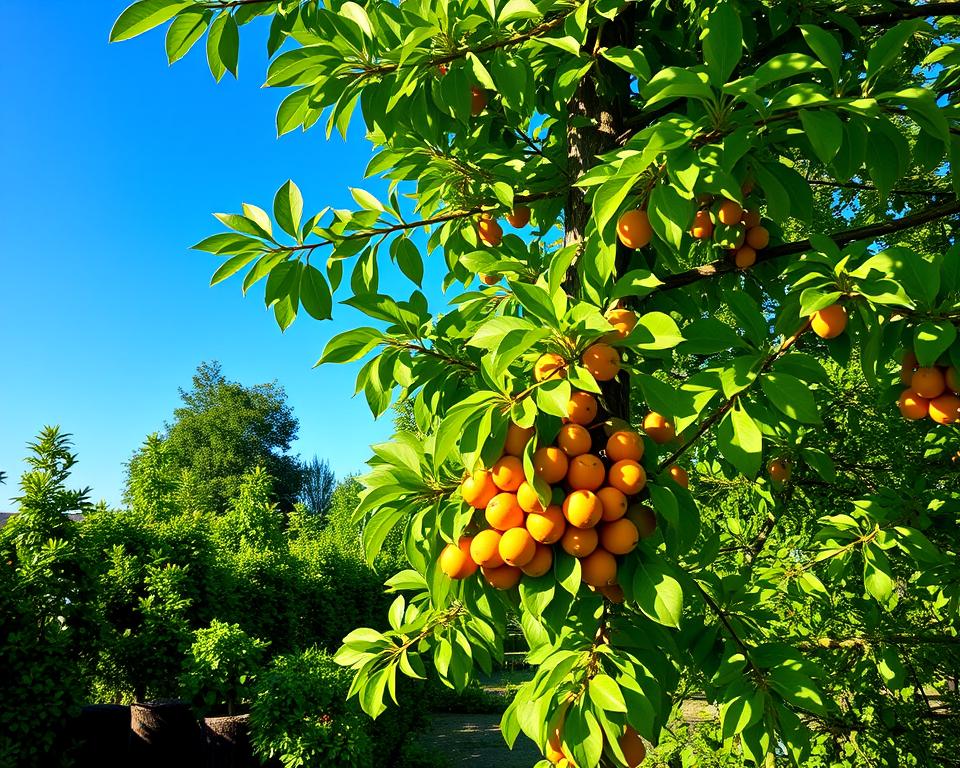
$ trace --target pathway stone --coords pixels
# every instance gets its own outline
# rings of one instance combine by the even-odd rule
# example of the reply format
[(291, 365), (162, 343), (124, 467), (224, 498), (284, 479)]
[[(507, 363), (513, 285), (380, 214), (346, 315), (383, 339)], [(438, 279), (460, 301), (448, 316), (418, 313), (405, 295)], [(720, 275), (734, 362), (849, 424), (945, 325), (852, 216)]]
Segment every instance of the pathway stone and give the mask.
[(421, 739), (424, 747), (445, 756), (450, 768), (469, 765), (484, 765), (499, 768), (532, 768), (541, 757), (535, 745), (522, 734), (518, 737), (513, 750), (509, 749), (503, 739), (499, 728), (500, 714), (435, 714), (430, 716), (430, 725)]

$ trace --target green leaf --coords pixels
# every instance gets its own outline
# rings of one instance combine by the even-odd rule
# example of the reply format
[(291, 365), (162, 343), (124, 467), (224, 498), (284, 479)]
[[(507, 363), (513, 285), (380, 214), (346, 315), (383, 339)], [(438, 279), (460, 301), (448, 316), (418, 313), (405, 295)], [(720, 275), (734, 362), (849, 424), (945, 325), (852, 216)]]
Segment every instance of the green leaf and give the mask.
[(803, 423), (818, 424), (821, 420), (814, 397), (810, 390), (809, 385), (797, 378), (788, 374), (768, 372), (761, 375), (761, 387), (764, 393), (771, 402), (787, 416)]
[(424, 267), (421, 255), (415, 244), (407, 238), (399, 238), (394, 241), (395, 245), (395, 258), (402, 273), (417, 286), (421, 288), (424, 274)]
[(233, 275), (252, 261), (261, 255), (258, 253), (247, 253), (237, 255), (230, 258), (222, 265), (215, 272), (211, 279), (210, 286), (215, 285)]
[(598, 674), (589, 680), (588, 693), (594, 704), (602, 710), (616, 712), (627, 712), (626, 703), (618, 685), (612, 678), (605, 674)]
[(662, 312), (648, 312), (638, 318), (636, 329), (630, 335), (636, 335), (637, 341), (630, 343), (632, 347), (645, 350), (660, 350), (673, 348), (682, 342), (684, 338), (673, 318)]
[(940, 356), (949, 349), (957, 337), (957, 327), (947, 321), (931, 321), (927, 320), (916, 327), (914, 335), (914, 351), (921, 366), (930, 366), (936, 363)]
[(899, 59), (903, 48), (922, 27), (929, 27), (923, 19), (914, 19), (902, 22), (888, 30), (874, 43), (867, 55), (865, 63), (865, 69), (868, 75), (865, 85), (869, 91), (869, 87), (879, 74), (892, 65)]
[(638, 563), (633, 580), (634, 599), (642, 612), (652, 620), (669, 627), (679, 627), (683, 606), (683, 593), (679, 581), (669, 574), (657, 560), (644, 559)]
[(800, 25), (799, 27), (806, 43), (819, 59), (829, 70), (835, 83), (838, 79), (842, 62), (842, 52), (841, 47), (834, 35), (819, 27), (811, 25)]
[(864, 572), (864, 585), (867, 592), (879, 602), (885, 604), (889, 601), (893, 593), (894, 585), (892, 574), (892, 566), (885, 552), (873, 544), (868, 543), (863, 546)]
[(181, 10), (193, 5), (193, 0), (141, 0), (131, 5), (120, 14), (111, 31), (109, 38), (110, 42), (123, 41), (134, 37), (160, 25), (169, 20)]
[(328, 284), (322, 272), (307, 263), (303, 269), (300, 286), (300, 301), (308, 313), (317, 320), (332, 319), (332, 295)]
[(724, 739), (729, 739), (736, 735), (741, 733), (750, 726), (760, 721), (764, 712), (763, 693), (754, 690), (751, 695), (741, 695), (721, 704), (719, 714), (722, 727), (722, 735)]
[(679, 249), (685, 229), (685, 223), (693, 220), (694, 212), (694, 199), (685, 197), (674, 185), (667, 183), (662, 183), (655, 186), (650, 194), (648, 208), (649, 221), (652, 229), (660, 238), (674, 249)]
[(718, 448), (725, 458), (738, 470), (749, 477), (754, 477), (760, 469), (762, 457), (762, 435), (756, 424), (743, 407), (739, 400), (726, 414), (717, 429), (716, 436)]
[(344, 363), (353, 361), (362, 357), (383, 340), (383, 336), (377, 329), (369, 327), (359, 327), (334, 336), (327, 344), (317, 365), (328, 363)]
[(202, 37), (208, 26), (212, 15), (209, 11), (189, 9), (176, 16), (168, 29), (165, 41), (165, 46), (168, 58), (168, 63), (172, 64), (182, 58), (195, 44)]
[(298, 238), (300, 224), (303, 208), (303, 200), (299, 188), (289, 179), (277, 192), (274, 199), (274, 217), (282, 229), (291, 237)]
[(716, 87), (723, 85), (733, 72), (742, 55), (743, 43), (743, 32), (738, 11), (728, 2), (721, 2), (714, 7), (707, 18), (701, 37), (704, 60), (712, 83)]
[(837, 114), (831, 111), (822, 109), (820, 110), (801, 110), (799, 116), (806, 137), (810, 142), (818, 158), (826, 165), (830, 164), (839, 150), (843, 136), (843, 124)]
[(637, 78), (641, 85), (651, 77), (651, 71), (646, 58), (640, 50), (617, 46), (602, 50), (601, 54), (605, 58)]

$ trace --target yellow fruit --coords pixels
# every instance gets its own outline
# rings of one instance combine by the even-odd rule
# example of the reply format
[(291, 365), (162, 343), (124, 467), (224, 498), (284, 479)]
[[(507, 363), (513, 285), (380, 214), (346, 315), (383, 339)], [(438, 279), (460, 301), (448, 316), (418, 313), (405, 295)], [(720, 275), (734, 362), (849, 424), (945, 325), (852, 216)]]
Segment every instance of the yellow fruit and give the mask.
[(956, 394), (960, 395), (960, 371), (955, 367), (951, 367), (946, 370), (945, 377), (945, 381), (948, 388)]
[(811, 320), (811, 327), (815, 334), (824, 339), (832, 339), (840, 335), (845, 330), (848, 320), (847, 312), (844, 307), (838, 304), (834, 304), (818, 311), (813, 314)]
[(483, 244), (489, 247), (495, 247), (501, 245), (503, 233), (501, 227), (494, 219), (481, 219), (476, 226), (478, 237)]
[(598, 543), (598, 532), (593, 528), (582, 529), (570, 525), (565, 531), (561, 539), (561, 546), (567, 553), (575, 557), (582, 558), (587, 556), (596, 550)]
[(610, 324), (615, 330), (607, 336), (614, 339), (624, 339), (632, 332), (636, 325), (638, 320), (636, 313), (626, 309), (614, 309), (607, 314), (607, 319)]
[(748, 245), (744, 245), (736, 250), (734, 259), (736, 267), (739, 269), (747, 269), (755, 264), (757, 255), (755, 249)]
[(914, 421), (919, 420), (927, 416), (929, 412), (929, 400), (920, 396), (913, 390), (908, 389), (903, 391), (899, 399), (898, 404), (902, 416), (906, 419)]
[(569, 423), (561, 426), (557, 439), (557, 443), (561, 450), (570, 458), (576, 457), (589, 452), (592, 445), (592, 440), (589, 433), (585, 427), (576, 423)]
[(571, 395), (566, 407), (567, 417), (569, 422), (583, 426), (589, 425), (595, 420), (597, 413), (597, 402), (594, 396), (589, 393), (580, 391), (575, 391)]
[(760, 227), (761, 221), (761, 217), (758, 211), (752, 210), (745, 210), (742, 217), (742, 223), (744, 224), (748, 231), (754, 228)]
[(519, 582), (522, 576), (522, 572), (520, 568), (507, 565), (503, 565), (495, 568), (481, 568), (481, 572), (487, 582), (492, 586), (500, 590), (508, 590), (516, 586)]
[(534, 578), (545, 575), (552, 568), (553, 560), (552, 547), (542, 544), (536, 544), (535, 554), (527, 564), (521, 567), (524, 574)]
[(635, 549), (639, 540), (639, 532), (635, 524), (628, 519), (622, 518), (612, 522), (606, 523), (599, 528), (600, 544), (603, 548), (612, 554), (619, 555), (627, 554)]
[(524, 512), (531, 513), (544, 511), (536, 492), (533, 486), (524, 481), (517, 490), (517, 496), (518, 504)]
[(713, 235), (714, 227), (709, 211), (704, 209), (701, 209), (696, 212), (694, 220), (690, 230), (690, 234), (694, 239), (703, 240), (709, 239)]
[(622, 518), (626, 513), (628, 506), (627, 498), (621, 491), (612, 487), (609, 486), (598, 489), (597, 495), (601, 502), (602, 508), (602, 520), (609, 522)]
[(783, 459), (773, 459), (767, 465), (767, 471), (771, 479), (775, 484), (782, 485), (790, 479), (792, 472), (789, 463)]
[(743, 212), (742, 207), (734, 201), (730, 200), (725, 200), (719, 207), (717, 211), (717, 218), (720, 223), (729, 226), (735, 225), (740, 223)]
[(541, 513), (530, 513), (526, 519), (526, 528), (537, 542), (545, 544), (552, 544), (560, 540), (566, 528), (566, 524), (561, 505), (550, 505)]
[(601, 342), (592, 345), (586, 349), (582, 356), (582, 364), (596, 381), (609, 381), (615, 378), (620, 369), (620, 356), (618, 351), (609, 345)]
[(602, 504), (596, 494), (588, 490), (576, 490), (566, 497), (562, 507), (564, 516), (571, 525), (578, 528), (592, 528), (601, 520), (603, 512)]
[(484, 509), (489, 502), (499, 491), (493, 480), (489, 471), (485, 470), (478, 470), (464, 480), (461, 485), (461, 494), (465, 502), (476, 509)]
[(605, 470), (603, 463), (597, 456), (588, 453), (570, 459), (567, 480), (570, 487), (575, 490), (584, 490), (595, 491), (603, 485)]
[(500, 493), (492, 499), (486, 508), (485, 517), (488, 523), (492, 528), (503, 531), (520, 526), (524, 524), (524, 513), (519, 504), (515, 494), (505, 493)]
[(519, 426), (512, 422), (508, 427), (504, 450), (506, 453), (513, 456), (521, 457), (527, 444), (532, 437), (535, 431), (533, 427), (525, 428)]
[(536, 543), (525, 527), (518, 527), (507, 530), (502, 534), (499, 545), (499, 555), (507, 565), (522, 567), (532, 560), (536, 552)]
[(646, 486), (646, 472), (638, 462), (628, 459), (616, 462), (610, 469), (608, 475), (608, 483), (628, 496), (638, 493)]
[(488, 286), (492, 286), (497, 284), (500, 281), (500, 277), (498, 275), (488, 274), (481, 274), (480, 277), (481, 282)]
[(618, 741), (620, 747), (627, 761), (627, 768), (637, 768), (642, 763), (646, 756), (646, 748), (641, 738), (631, 726), (627, 726), (624, 732), (620, 737)]
[(942, 394), (946, 388), (946, 383), (944, 375), (939, 368), (933, 367), (921, 367), (916, 370), (913, 375), (911, 381), (911, 386), (912, 390), (922, 397), (929, 399), (935, 398)]
[(608, 439), (606, 446), (607, 457), (614, 462), (626, 459), (638, 461), (642, 458), (644, 451), (644, 443), (639, 434), (633, 431), (621, 430), (611, 435)]
[(676, 435), (675, 428), (672, 422), (666, 417), (658, 413), (651, 411), (644, 417), (643, 424), (644, 431), (656, 444), (665, 444), (675, 439)]
[(581, 579), (583, 583), (596, 587), (610, 586), (616, 582), (617, 566), (616, 558), (606, 550), (598, 548), (581, 560)]
[(500, 490), (510, 492), (515, 492), (524, 481), (524, 474), (522, 461), (518, 456), (508, 455), (500, 458), (493, 466), (491, 470), (491, 475), (494, 483)]
[(689, 488), (689, 476), (686, 470), (675, 464), (668, 469), (669, 475), (673, 481), (685, 488)]
[(503, 560), (499, 553), (499, 545), (501, 538), (500, 532), (492, 529), (485, 529), (474, 536), (470, 548), (470, 554), (473, 561), (482, 567), (493, 568), (503, 565)]
[(470, 556), (471, 537), (464, 536), (459, 539), (458, 545), (446, 544), (440, 555), (438, 561), (441, 571), (451, 579), (464, 579), (476, 572), (478, 566)]
[(566, 378), (567, 374), (567, 363), (563, 358), (554, 353), (546, 353), (539, 358), (535, 364), (534, 369), (534, 377), (537, 382), (541, 382), (552, 379), (561, 378)]
[(762, 250), (768, 246), (770, 238), (768, 230), (764, 227), (760, 226), (748, 226), (745, 237), (746, 245), (755, 250)]
[(949, 425), (960, 421), (960, 397), (949, 392), (929, 401), (929, 418), (940, 425)]
[(505, 217), (511, 226), (518, 229), (524, 227), (529, 223), (531, 216), (531, 212), (530, 208), (524, 205), (518, 205)]
[(648, 245), (652, 237), (652, 230), (646, 211), (635, 209), (624, 213), (618, 218), (617, 229), (618, 237), (623, 245), (631, 249), (638, 249)]
[(535, 451), (532, 458), (535, 472), (547, 483), (551, 485), (558, 483), (566, 476), (569, 464), (566, 454), (556, 446), (544, 446)]

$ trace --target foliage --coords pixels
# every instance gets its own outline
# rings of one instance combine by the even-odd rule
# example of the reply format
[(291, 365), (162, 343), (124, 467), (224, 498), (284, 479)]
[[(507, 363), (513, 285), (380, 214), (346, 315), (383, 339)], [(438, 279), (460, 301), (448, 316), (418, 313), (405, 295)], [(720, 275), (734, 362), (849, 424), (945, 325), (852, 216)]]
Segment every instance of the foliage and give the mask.
[(325, 515), (330, 505), (331, 496), (337, 485), (335, 476), (326, 459), (321, 460), (315, 455), (312, 460), (303, 466), (303, 483), (300, 500), (312, 513), (319, 515)]
[(251, 698), (256, 675), (264, 661), (265, 651), (269, 643), (249, 635), (237, 624), (230, 624), (214, 619), (207, 628), (199, 629), (194, 632), (194, 641), (185, 660), (182, 682), (185, 694), (190, 698), (201, 701), (207, 712), (216, 705), (225, 704), (229, 715), (236, 714), (237, 706), (248, 702)]

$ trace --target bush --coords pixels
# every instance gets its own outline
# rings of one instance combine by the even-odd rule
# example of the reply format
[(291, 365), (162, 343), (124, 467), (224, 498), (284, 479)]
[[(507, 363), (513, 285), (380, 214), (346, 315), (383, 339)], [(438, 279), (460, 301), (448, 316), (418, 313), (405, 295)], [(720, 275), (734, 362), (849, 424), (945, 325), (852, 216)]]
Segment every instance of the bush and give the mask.
[(195, 639), (185, 660), (182, 681), (183, 689), (186, 696), (202, 706), (208, 712), (218, 705), (225, 705), (228, 715), (234, 715), (238, 706), (249, 702), (252, 698), (255, 678), (261, 667), (268, 643), (250, 636), (236, 624), (228, 624), (214, 619), (208, 628), (200, 629), (194, 632)]

